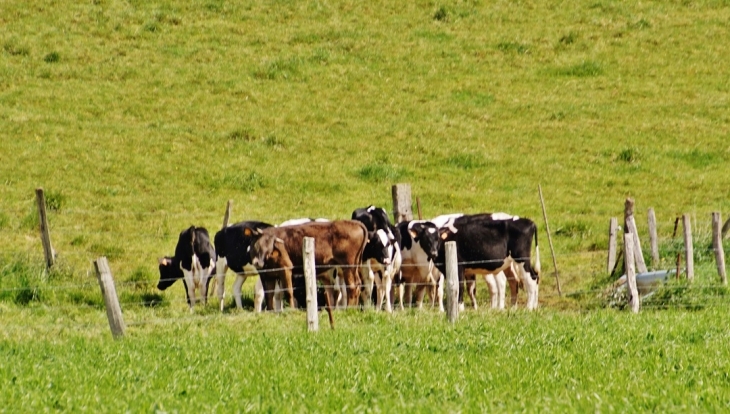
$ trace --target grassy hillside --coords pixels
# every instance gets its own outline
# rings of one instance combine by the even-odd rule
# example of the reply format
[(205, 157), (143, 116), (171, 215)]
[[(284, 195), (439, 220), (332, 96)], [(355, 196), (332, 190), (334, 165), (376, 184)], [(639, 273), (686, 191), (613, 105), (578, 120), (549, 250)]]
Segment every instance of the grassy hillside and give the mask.
[(625, 196), (636, 197), (640, 224), (647, 207), (656, 207), (662, 237), (668, 238), (677, 213), (693, 213), (699, 230), (708, 233), (710, 210), (728, 211), (729, 125), (730, 58), (725, 51), (730, 10), (723, 1), (663, 2), (469, 2), (270, 2), (240, 5), (216, 0), (189, 3), (94, 1), (63, 5), (53, 1), (5, 2), (0, 6), (0, 132), (0, 245), (7, 255), (41, 258), (32, 190), (44, 186), (53, 205), (50, 218), (53, 241), (61, 263), (76, 272), (87, 272), (94, 257), (106, 255), (119, 279), (140, 273), (153, 280), (157, 256), (172, 252), (178, 231), (192, 224), (219, 228), (226, 200), (234, 200), (234, 219), (260, 219), (272, 222), (303, 216), (346, 218), (354, 208), (372, 203), (390, 208), (390, 184), (409, 181), (427, 217), (450, 212), (506, 211), (536, 219), (543, 229), (536, 185), (542, 184), (568, 287), (578, 289), (603, 267), (607, 218), (621, 214)]

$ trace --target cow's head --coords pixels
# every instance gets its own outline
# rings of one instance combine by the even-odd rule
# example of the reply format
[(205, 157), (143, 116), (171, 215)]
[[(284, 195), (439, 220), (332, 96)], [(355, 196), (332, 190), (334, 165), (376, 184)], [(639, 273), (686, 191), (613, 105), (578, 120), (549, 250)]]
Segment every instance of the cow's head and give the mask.
[(436, 225), (427, 221), (415, 221), (417, 222), (412, 222), (408, 229), (410, 234), (414, 241), (419, 244), (430, 260), (435, 260), (438, 255), (440, 244), (439, 231)]
[(257, 231), (259, 235), (250, 247), (250, 254), (252, 265), (259, 269), (264, 267), (267, 262), (276, 261), (284, 254), (286, 254), (285, 246), (283, 240), (271, 234), (264, 234), (260, 231)]
[(183, 278), (183, 273), (181, 269), (179, 261), (173, 258), (167, 257), (158, 259), (159, 265), (160, 279), (157, 286), (158, 289), (163, 291), (172, 285), (176, 281)]

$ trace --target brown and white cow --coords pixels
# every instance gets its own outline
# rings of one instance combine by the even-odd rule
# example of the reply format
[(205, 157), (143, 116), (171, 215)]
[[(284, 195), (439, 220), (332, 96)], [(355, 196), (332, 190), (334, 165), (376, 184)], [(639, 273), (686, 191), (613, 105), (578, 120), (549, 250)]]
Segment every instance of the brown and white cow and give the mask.
[(277, 280), (284, 287), (291, 307), (296, 307), (292, 284), (292, 273), (303, 274), (303, 241), (305, 237), (312, 237), (315, 241), (315, 263), (318, 273), (317, 278), (325, 285), (327, 292), (327, 309), (332, 327), (334, 327), (331, 310), (334, 299), (332, 288), (334, 281), (329, 270), (334, 267), (340, 267), (347, 286), (348, 305), (357, 305), (359, 296), (360, 286), (359, 266), (365, 245), (368, 240), (367, 230), (362, 223), (350, 220), (340, 220), (326, 223), (313, 222), (292, 226), (269, 228), (256, 232), (255, 239), (251, 249), (252, 264), (258, 269), (265, 291), (267, 307), (273, 308), (273, 294)]

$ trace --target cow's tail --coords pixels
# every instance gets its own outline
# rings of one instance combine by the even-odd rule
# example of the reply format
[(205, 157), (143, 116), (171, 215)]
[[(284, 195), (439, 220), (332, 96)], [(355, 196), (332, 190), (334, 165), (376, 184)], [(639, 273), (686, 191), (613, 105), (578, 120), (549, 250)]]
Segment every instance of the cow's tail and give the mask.
[(535, 259), (534, 270), (538, 276), (538, 278), (541, 273), (540, 254), (539, 250), (538, 237), (538, 233), (536, 225), (535, 227), (534, 237), (535, 241)]

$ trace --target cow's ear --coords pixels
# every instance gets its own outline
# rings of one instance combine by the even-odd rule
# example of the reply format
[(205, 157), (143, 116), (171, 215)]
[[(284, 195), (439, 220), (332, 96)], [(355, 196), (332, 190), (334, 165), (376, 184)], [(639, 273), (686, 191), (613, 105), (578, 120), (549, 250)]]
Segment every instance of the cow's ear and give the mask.
[(417, 239), (418, 233), (412, 229), (409, 229), (409, 232), (411, 236), (414, 240)]

